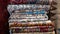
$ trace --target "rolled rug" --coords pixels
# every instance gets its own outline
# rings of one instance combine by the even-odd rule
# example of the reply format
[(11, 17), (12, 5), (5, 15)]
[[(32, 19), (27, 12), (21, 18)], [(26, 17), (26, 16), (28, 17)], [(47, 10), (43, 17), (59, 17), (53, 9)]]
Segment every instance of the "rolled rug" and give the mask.
[(54, 27), (55, 26), (54, 23), (36, 23), (38, 22), (34, 23), (36, 22), (32, 23), (31, 21), (31, 23), (25, 22), (27, 23), (16, 22), (12, 22), (14, 23), (9, 23), (9, 27), (18, 27), (29, 26), (53, 26)]
[(52, 28), (51, 29), (47, 28), (45, 29), (35, 28), (31, 27), (33, 28), (22, 28), (24, 27), (19, 28), (15, 27), (17, 28), (13, 28), (11, 29), (13, 33), (17, 33), (24, 32), (51, 32), (55, 30)]

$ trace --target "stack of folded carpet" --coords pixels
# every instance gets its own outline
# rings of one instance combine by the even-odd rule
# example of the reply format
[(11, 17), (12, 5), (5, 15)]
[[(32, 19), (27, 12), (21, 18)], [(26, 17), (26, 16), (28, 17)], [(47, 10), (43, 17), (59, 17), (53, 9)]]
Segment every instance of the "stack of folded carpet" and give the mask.
[[(10, 29), (10, 33), (25, 33), (25, 32), (28, 32), (29, 33), (29, 32), (53, 32), (55, 28), (54, 28), (55, 27), (55, 23), (50, 20), (50, 15), (53, 15), (50, 13), (50, 10), (54, 9), (54, 7), (52, 7), (53, 5), (51, 5), (55, 3), (54, 0), (52, 0), (50, 1), (50, 0), (46, 0), (46, 1), (44, 0), (43, 1), (41, 0), (42, 3), (39, 3), (40, 0), (39, 1), (36, 0), (36, 2), (35, 1), (32, 2), (32, 0), (30, 2), (26, 2), (26, 4), (21, 4), (21, 2), (20, 3), (18, 1), (11, 1), (12, 3), (11, 5), (8, 5), (8, 10), (10, 14), (9, 21), (8, 22), (9, 22), (9, 29)], [(15, 3), (20, 5), (14, 5)], [(23, 1), (22, 3), (24, 3)], [(29, 3), (31, 3), (29, 4)], [(47, 15), (47, 14), (49, 14)], [(28, 3), (28, 4), (27, 4)], [(21, 5), (20, 4), (21, 4)]]

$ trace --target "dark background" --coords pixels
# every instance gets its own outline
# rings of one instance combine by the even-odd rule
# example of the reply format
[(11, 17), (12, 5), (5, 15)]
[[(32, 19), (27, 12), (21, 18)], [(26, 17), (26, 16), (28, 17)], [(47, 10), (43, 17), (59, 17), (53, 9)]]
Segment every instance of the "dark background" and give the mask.
[(0, 34), (9, 34), (8, 30), (9, 32), (8, 25), (8, 20), (9, 14), (7, 10), (7, 6), (9, 2), (9, 0), (0, 0)]

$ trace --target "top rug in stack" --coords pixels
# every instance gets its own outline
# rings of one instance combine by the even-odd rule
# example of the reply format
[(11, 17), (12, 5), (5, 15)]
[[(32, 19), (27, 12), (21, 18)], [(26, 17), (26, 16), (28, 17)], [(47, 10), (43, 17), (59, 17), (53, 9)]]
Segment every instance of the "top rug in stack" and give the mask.
[(55, 0), (10, 0), (9, 4), (35, 4), (46, 5), (54, 4), (55, 6), (56, 2)]

